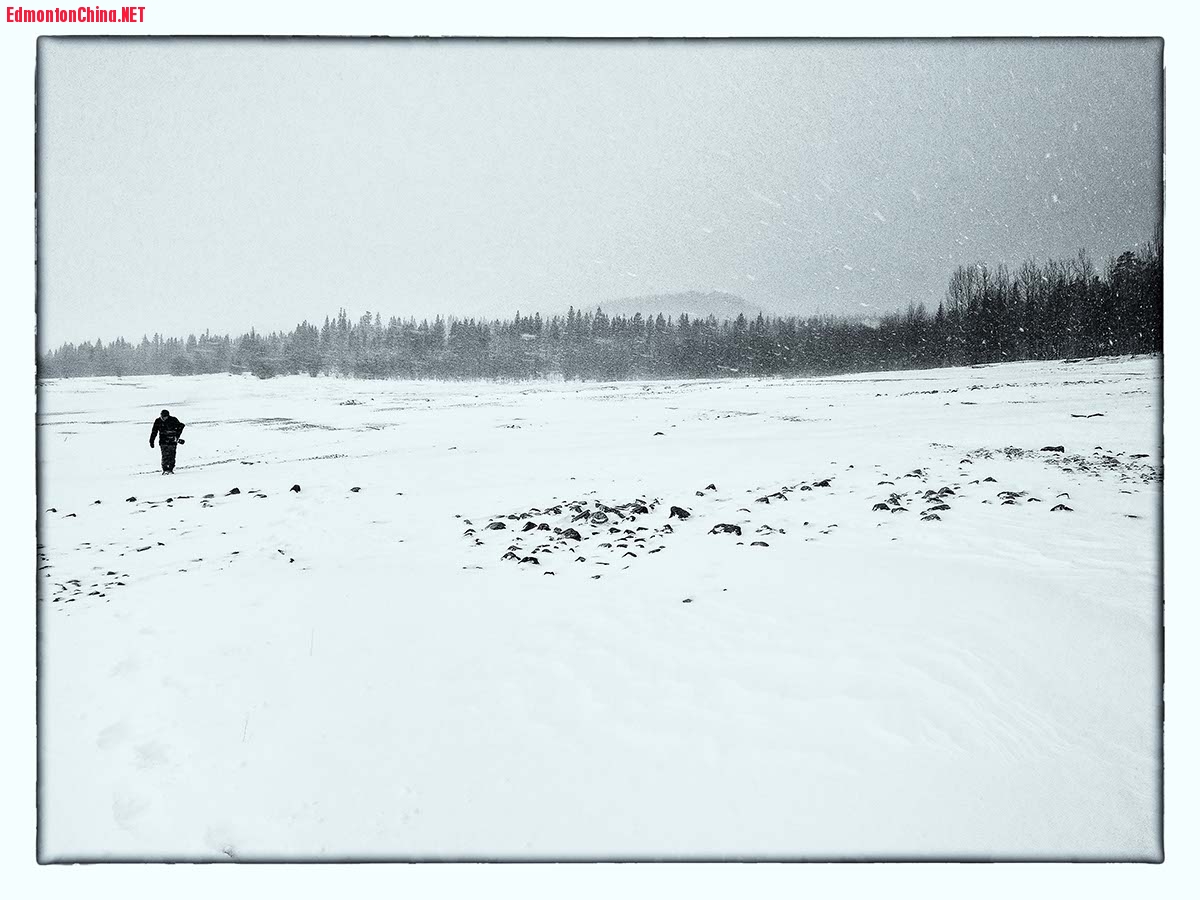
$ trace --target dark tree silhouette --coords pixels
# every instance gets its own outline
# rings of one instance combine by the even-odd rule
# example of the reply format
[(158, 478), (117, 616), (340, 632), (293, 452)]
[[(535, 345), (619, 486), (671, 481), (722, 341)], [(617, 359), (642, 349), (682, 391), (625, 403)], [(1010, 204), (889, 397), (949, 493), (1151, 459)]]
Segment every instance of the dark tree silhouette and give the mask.
[(511, 320), (443, 319), (417, 321), (366, 313), (353, 322), (344, 309), (319, 327), (304, 321), (287, 333), (189, 336), (185, 339), (144, 336), (137, 345), (124, 340), (64, 345), (38, 357), (38, 378), (135, 375), (249, 373), (261, 378), (296, 374), (415, 379), (533, 379), (553, 377), (588, 380), (820, 374), (989, 363), (1001, 361), (1162, 352), (1162, 242), (1160, 234), (1138, 250), (1121, 253), (1099, 272), (1084, 251), (1069, 261), (1025, 262), (1014, 273), (1005, 266), (962, 265), (951, 274), (945, 297), (932, 315), (920, 304), (870, 322), (834, 317), (745, 317), (719, 322), (713, 317), (609, 316), (600, 309), (585, 314), (571, 307), (565, 317), (516, 314)]

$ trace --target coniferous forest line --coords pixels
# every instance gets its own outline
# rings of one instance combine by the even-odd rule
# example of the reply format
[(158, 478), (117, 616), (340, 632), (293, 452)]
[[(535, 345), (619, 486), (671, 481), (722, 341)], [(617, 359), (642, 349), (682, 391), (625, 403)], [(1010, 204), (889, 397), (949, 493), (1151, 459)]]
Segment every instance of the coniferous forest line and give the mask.
[(1084, 251), (1067, 261), (1027, 262), (1019, 267), (960, 266), (952, 275), (944, 298), (932, 314), (921, 304), (870, 322), (841, 317), (745, 317), (719, 322), (712, 317), (618, 316), (571, 310), (565, 316), (517, 315), (506, 320), (436, 318), (431, 322), (366, 315), (351, 320), (344, 310), (319, 326), (304, 322), (287, 333), (161, 337), (64, 345), (38, 357), (38, 378), (249, 372), (263, 378), (292, 374), (415, 379), (519, 379), (556, 378), (596, 380), (826, 374), (1154, 352), (1162, 352), (1163, 289), (1161, 236), (1135, 251), (1123, 252), (1099, 272)]

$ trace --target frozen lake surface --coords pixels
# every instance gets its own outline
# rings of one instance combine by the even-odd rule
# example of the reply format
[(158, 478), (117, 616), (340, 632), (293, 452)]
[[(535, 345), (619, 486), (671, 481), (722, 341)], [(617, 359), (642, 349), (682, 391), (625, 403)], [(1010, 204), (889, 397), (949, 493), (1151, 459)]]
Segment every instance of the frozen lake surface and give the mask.
[[(42, 859), (971, 857), (1160, 859), (1160, 659), (1161, 359), (1129, 357), (804, 379), (591, 384), (455, 384), (225, 376), (66, 380), (43, 385), (40, 416), (39, 665)], [(147, 441), (153, 416), (164, 406), (187, 424), (176, 475), (164, 478)]]

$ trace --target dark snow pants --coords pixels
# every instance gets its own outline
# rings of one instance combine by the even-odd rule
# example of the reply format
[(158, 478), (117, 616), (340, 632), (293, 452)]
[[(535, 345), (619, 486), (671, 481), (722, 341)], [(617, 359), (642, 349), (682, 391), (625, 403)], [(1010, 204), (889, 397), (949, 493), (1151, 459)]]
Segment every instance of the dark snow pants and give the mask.
[(177, 444), (174, 440), (165, 440), (160, 438), (159, 444), (161, 453), (162, 469), (165, 472), (172, 472), (175, 466)]

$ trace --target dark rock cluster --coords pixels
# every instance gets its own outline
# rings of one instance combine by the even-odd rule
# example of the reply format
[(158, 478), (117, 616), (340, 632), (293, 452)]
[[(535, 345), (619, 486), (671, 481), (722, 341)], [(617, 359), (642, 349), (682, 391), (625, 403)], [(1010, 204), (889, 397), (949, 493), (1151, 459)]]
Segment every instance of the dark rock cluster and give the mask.
[[(544, 507), (534, 507), (522, 512), (492, 516), (484, 530), (509, 530), (509, 523), (522, 523), (508, 539), (512, 541), (501, 556), (501, 560), (545, 566), (554, 555), (566, 553), (569, 561), (599, 566), (622, 564), (626, 567), (641, 558), (661, 553), (678, 527), (686, 528), (688, 521), (696, 517), (697, 510), (664, 503), (658, 498), (641, 497), (621, 503), (606, 503), (596, 499), (563, 501)], [(742, 535), (742, 526), (735, 523), (719, 523), (708, 533)], [(785, 529), (762, 524), (757, 530), (757, 535), (786, 534)], [(462, 533), (478, 546), (484, 543), (472, 527)], [(718, 489), (711, 481), (698, 495), (705, 498)], [(790, 486), (768, 496), (780, 499), (797, 486)], [(768, 547), (766, 540), (756, 540), (750, 546)], [(667, 515), (663, 516), (660, 506), (665, 508)]]

